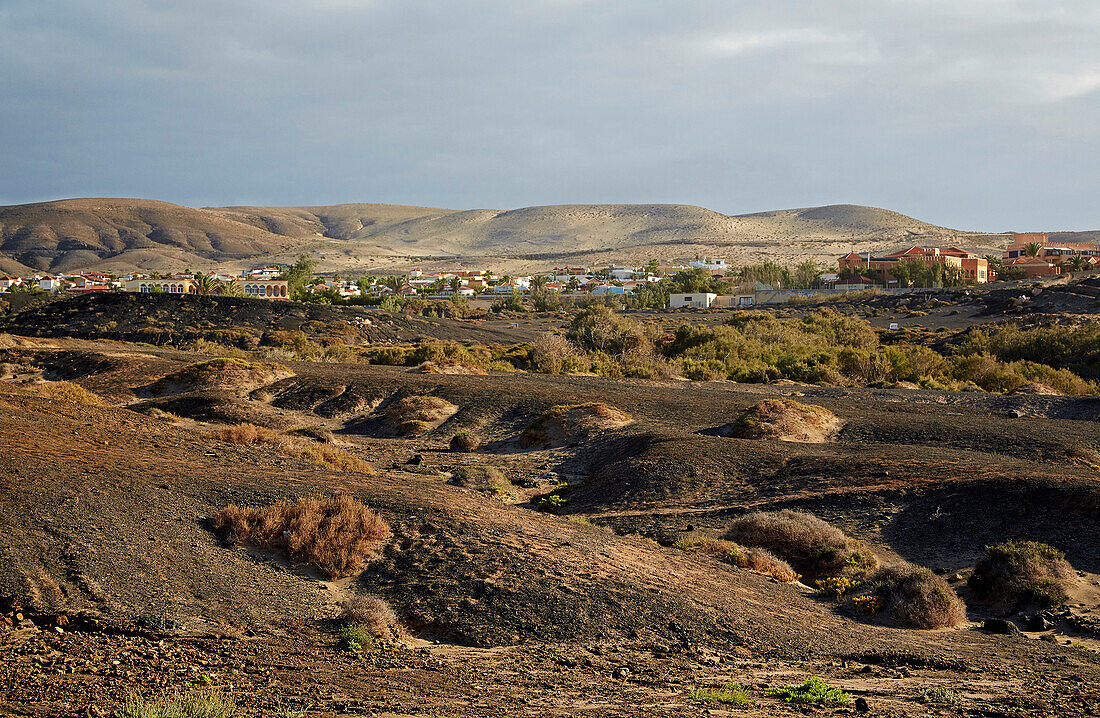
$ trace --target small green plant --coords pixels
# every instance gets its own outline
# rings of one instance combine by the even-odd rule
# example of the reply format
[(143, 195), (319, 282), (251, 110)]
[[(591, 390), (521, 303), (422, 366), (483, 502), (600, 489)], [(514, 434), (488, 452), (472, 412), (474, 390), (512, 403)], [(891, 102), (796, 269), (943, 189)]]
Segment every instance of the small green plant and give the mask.
[(931, 704), (956, 706), (962, 703), (961, 696), (955, 691), (942, 686), (934, 686), (922, 690), (919, 696), (919, 700), (924, 703)]
[(845, 577), (830, 577), (814, 582), (819, 593), (838, 599), (857, 589), (861, 583)]
[(215, 691), (202, 691), (188, 694), (162, 694), (153, 698), (132, 697), (115, 711), (115, 718), (235, 718), (239, 713), (235, 702)]
[(1045, 642), (1057, 644), (1057, 636), (1053, 633), (1047, 633), (1040, 636), (1038, 640)]
[(747, 690), (739, 683), (731, 681), (720, 687), (696, 687), (690, 694), (691, 698), (697, 701), (705, 703), (717, 703), (741, 706), (754, 706), (755, 702)]
[(884, 606), (884, 601), (880, 596), (874, 595), (869, 595), (865, 596), (859, 596), (852, 599), (853, 605), (858, 614), (869, 616), (876, 614), (883, 610)]
[(1079, 641), (1071, 641), (1070, 646), (1075, 649), (1085, 651), (1090, 650), (1087, 645)]
[(824, 706), (831, 705), (849, 705), (852, 701), (851, 696), (839, 688), (831, 687), (822, 677), (813, 677), (801, 684), (776, 687), (766, 691), (766, 695), (780, 698), (789, 703), (816, 704)]
[(539, 511), (549, 513), (556, 513), (568, 504), (568, 499), (559, 495), (554, 494), (550, 494), (539, 498), (534, 502), (534, 508)]
[(343, 624), (340, 630), (340, 646), (345, 650), (350, 652), (369, 651), (377, 650), (377, 645), (373, 636), (361, 625), (354, 623)]

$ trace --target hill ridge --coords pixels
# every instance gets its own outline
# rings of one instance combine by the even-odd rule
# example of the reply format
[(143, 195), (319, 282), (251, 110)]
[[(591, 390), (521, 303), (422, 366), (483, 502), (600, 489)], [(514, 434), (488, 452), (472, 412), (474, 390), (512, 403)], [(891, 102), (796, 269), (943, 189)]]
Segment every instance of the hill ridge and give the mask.
[(669, 260), (701, 253), (724, 255), (733, 262), (761, 261), (764, 257), (788, 262), (810, 257), (826, 260), (850, 250), (875, 251), (905, 242), (955, 243), (993, 248), (1004, 243), (1004, 236), (960, 231), (927, 223), (894, 211), (862, 205), (842, 204), (727, 215), (700, 206), (670, 203), (535, 205), (510, 209), (452, 209), (383, 203), (359, 203), (270, 207), (243, 205), (195, 208), (152, 199), (90, 197), (0, 207), (0, 271), (11, 273), (75, 271), (85, 269), (112, 271), (225, 268), (288, 261), (303, 251), (317, 254), (322, 272), (406, 271), (430, 257), (489, 264), (504, 271), (537, 270), (541, 256), (590, 262)]

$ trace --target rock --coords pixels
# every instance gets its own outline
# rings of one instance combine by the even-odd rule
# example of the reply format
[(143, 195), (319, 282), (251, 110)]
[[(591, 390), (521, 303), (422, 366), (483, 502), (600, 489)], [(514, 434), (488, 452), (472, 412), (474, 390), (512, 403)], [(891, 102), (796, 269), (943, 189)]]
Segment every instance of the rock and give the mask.
[(683, 630), (682, 625), (677, 621), (673, 620), (668, 623), (668, 630), (674, 632), (680, 632)]
[(856, 711), (860, 713), (868, 713), (870, 710), (869, 706), (865, 698), (861, 697), (857, 697), (854, 702), (854, 706)]
[(407, 465), (421, 465), (424, 459), (423, 455), (419, 454), (416, 454), (407, 461)]
[(1030, 631), (1046, 631), (1053, 627), (1053, 625), (1044, 615), (1037, 613), (1029, 616), (1025, 619), (1025, 624)]
[(630, 675), (630, 670), (625, 667), (618, 667), (612, 672), (612, 677), (619, 680), (623, 680), (627, 679)]
[(983, 624), (984, 629), (993, 633), (1007, 635), (1012, 635), (1019, 634), (1020, 630), (1015, 623), (1006, 619), (986, 619)]

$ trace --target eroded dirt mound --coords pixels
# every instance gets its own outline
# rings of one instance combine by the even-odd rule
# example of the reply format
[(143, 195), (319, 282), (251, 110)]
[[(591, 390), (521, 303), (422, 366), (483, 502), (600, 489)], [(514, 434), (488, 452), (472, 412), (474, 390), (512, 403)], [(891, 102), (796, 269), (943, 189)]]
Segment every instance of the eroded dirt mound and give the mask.
[(600, 431), (622, 427), (634, 421), (630, 415), (616, 408), (600, 402), (591, 402), (582, 404), (560, 405), (552, 407), (532, 422), (523, 432), (520, 437), (522, 444), (529, 448), (542, 447), (559, 444), (567, 444), (582, 440)]
[(433, 430), (458, 411), (458, 407), (439, 397), (416, 395), (392, 401), (386, 409), (385, 415), (391, 427), (395, 433), (402, 436), (423, 434)]
[(192, 364), (155, 382), (147, 388), (148, 395), (161, 396), (194, 391), (213, 390), (232, 390), (240, 392), (250, 391), (294, 375), (293, 371), (282, 365), (264, 362), (250, 362), (237, 359), (221, 358)]
[(766, 439), (805, 443), (822, 443), (834, 441), (844, 423), (830, 411), (820, 406), (802, 403), (787, 399), (765, 399), (752, 406), (734, 422), (721, 428), (720, 435), (739, 438)]

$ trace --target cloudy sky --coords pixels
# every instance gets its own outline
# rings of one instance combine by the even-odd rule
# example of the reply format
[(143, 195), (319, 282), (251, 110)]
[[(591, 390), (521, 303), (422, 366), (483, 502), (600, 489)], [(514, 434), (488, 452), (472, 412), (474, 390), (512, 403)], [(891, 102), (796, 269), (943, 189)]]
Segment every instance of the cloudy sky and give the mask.
[(834, 203), (857, 203), (893, 209), (963, 230), (1100, 229), (1100, 1), (1087, 0), (0, 0), (0, 204), (79, 196), (143, 196), (192, 205), (381, 202), (462, 208), (502, 208), (561, 203), (668, 202), (698, 204), (728, 214)]

